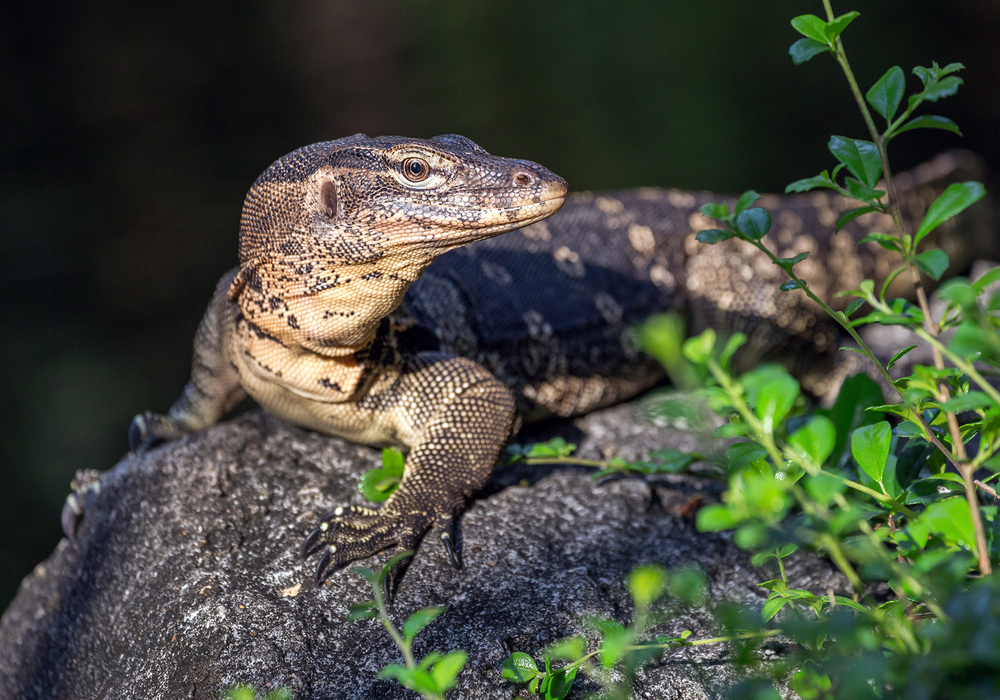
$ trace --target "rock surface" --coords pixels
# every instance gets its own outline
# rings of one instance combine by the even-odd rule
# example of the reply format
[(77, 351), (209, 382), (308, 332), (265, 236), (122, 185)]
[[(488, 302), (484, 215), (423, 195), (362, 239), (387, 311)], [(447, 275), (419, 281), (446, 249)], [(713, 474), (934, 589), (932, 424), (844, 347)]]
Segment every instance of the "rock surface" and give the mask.
[[(379, 465), (379, 451), (298, 429), (258, 411), (138, 456), (129, 456), (102, 477), (102, 490), (72, 544), (65, 540), (29, 575), (0, 623), (0, 698), (218, 699), (225, 688), (243, 682), (261, 689), (290, 686), (298, 700), (416, 698), (416, 694), (375, 675), (386, 664), (402, 661), (399, 653), (378, 621), (345, 623), (350, 604), (371, 598), (367, 582), (343, 569), (317, 589), (310, 580), (316, 560), (300, 561), (298, 545), (322, 514), (338, 504), (363, 503), (356, 486), (363, 472)], [(566, 635), (586, 631), (587, 615), (609, 616), (628, 623), (632, 607), (623, 582), (629, 570), (644, 562), (698, 566), (710, 577), (710, 597), (762, 602), (765, 592), (754, 584), (767, 577), (725, 535), (697, 533), (691, 518), (695, 496), (716, 499), (720, 487), (696, 476), (615, 479), (594, 484), (584, 468), (499, 466), (486, 491), (468, 505), (457, 536), (465, 567), (454, 571), (437, 543), (425, 541), (400, 586), (393, 615), (398, 624), (417, 608), (447, 604), (450, 608), (417, 638), (415, 654), (464, 648), (471, 659), (448, 698), (512, 698), (527, 691), (501, 679), (501, 662), (514, 650), (540, 657), (540, 650)], [(580, 444), (580, 457), (620, 456), (630, 460), (665, 445), (693, 449), (691, 437), (649, 424), (636, 404), (627, 404), (577, 420), (534, 427), (524, 442), (560, 434)], [(710, 698), (738, 679), (726, 661), (725, 645), (705, 645), (664, 657), (641, 673), (634, 698)], [(828, 563), (803, 556), (792, 560), (789, 574), (798, 586), (818, 591), (847, 589)], [(696, 638), (713, 634), (709, 615), (688, 612), (655, 630), (671, 636), (689, 628)], [(580, 675), (570, 697), (580, 698), (597, 688)], [(359, 563), (378, 567), (385, 556)]]

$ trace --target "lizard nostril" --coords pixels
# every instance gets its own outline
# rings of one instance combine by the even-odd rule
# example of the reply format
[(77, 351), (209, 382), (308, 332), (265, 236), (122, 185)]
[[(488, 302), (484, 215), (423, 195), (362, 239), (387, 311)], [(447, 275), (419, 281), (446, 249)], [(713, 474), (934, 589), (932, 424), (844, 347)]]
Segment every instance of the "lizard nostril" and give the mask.
[(513, 181), (515, 185), (523, 187), (534, 184), (535, 180), (534, 176), (527, 172), (523, 171), (520, 171), (514, 176)]

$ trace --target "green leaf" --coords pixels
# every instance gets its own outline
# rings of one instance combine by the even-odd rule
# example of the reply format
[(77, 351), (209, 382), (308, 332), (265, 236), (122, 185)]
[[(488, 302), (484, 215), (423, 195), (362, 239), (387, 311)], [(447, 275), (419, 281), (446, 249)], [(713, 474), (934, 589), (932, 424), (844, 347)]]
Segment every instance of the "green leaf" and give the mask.
[(761, 611), (761, 617), (762, 621), (766, 622), (772, 619), (780, 610), (783, 606), (789, 602), (786, 598), (778, 596), (774, 597), (769, 597), (765, 602)]
[(394, 448), (384, 448), (381, 455), (383, 467), (388, 474), (399, 477), (403, 476), (405, 458), (401, 451)]
[(226, 690), (223, 696), (224, 700), (256, 700), (256, 692), (251, 686), (245, 685), (237, 685)]
[(702, 333), (687, 340), (684, 344), (682, 350), (684, 356), (690, 361), (696, 364), (705, 364), (711, 357), (714, 350), (716, 335), (714, 330), (710, 328)]
[(801, 38), (791, 45), (788, 52), (792, 58), (794, 64), (799, 65), (809, 60), (813, 57), (824, 52), (830, 51), (830, 46), (810, 38)]
[(973, 291), (977, 297), (982, 294), (987, 287), (1000, 280), (1000, 266), (997, 266), (987, 272), (978, 279), (972, 284)]
[(707, 229), (699, 231), (696, 235), (696, 241), (706, 244), (715, 244), (729, 239), (735, 236), (735, 232), (721, 229)]
[(952, 183), (930, 206), (924, 219), (915, 235), (914, 248), (918, 245), (923, 238), (943, 222), (956, 215), (975, 202), (985, 196), (985, 190), (980, 182), (968, 181), (963, 183)]
[[(848, 210), (839, 217), (835, 225), (835, 232), (837, 232), (846, 225), (855, 219), (868, 213), (880, 211), (876, 206), (865, 206)], [(871, 234), (870, 236), (865, 238), (870, 238)]]
[(805, 488), (809, 497), (825, 505), (829, 505), (833, 500), (836, 494), (843, 493), (847, 488), (843, 481), (830, 474), (825, 472), (821, 472), (813, 476), (807, 476), (805, 480)]
[(353, 604), (348, 607), (349, 614), (346, 621), (351, 622), (357, 620), (365, 620), (374, 618), (378, 613), (376, 609), (376, 602), (372, 600)]
[(445, 606), (423, 608), (411, 614), (404, 623), (402, 630), (404, 638), (407, 642), (411, 642), (417, 634), (427, 626), (432, 621), (446, 610)]
[(922, 437), (924, 433), (923, 429), (917, 424), (907, 421), (898, 424), (894, 430), (894, 434), (900, 437), (913, 438), (918, 437)]
[(756, 191), (751, 189), (743, 193), (736, 204), (735, 213), (738, 214), (750, 207), (755, 202), (762, 197)]
[(1000, 359), (981, 328), (967, 321), (960, 324), (948, 346), (951, 351), (964, 358), (971, 358), (978, 354), (981, 355), (981, 359), (995, 363)]
[(987, 287), (988, 287), (1000, 279), (1000, 266), (997, 266), (972, 283), (972, 290), (977, 297), (985, 291)]
[(827, 145), (832, 154), (841, 162), (845, 164), (849, 171), (865, 184), (873, 188), (876, 184), (882, 172), (881, 162), (876, 145), (868, 141), (833, 135)]
[(796, 264), (807, 258), (809, 254), (807, 251), (790, 258), (780, 258), (776, 260), (776, 264), (777, 264), (787, 271), (791, 269)]
[(410, 669), (399, 664), (390, 664), (382, 669), (378, 675), (381, 678), (396, 678), (400, 684), (425, 696), (441, 696), (436, 683), (429, 672), (419, 668)]
[(698, 510), (696, 517), (696, 525), (699, 532), (711, 532), (732, 529), (743, 520), (731, 512), (727, 505), (720, 504), (710, 504)]
[(398, 487), (401, 481), (401, 477), (390, 473), (387, 469), (379, 468), (368, 471), (364, 475), (357, 486), (367, 500), (374, 502), (381, 502), (388, 499)]
[(987, 409), (997, 405), (986, 393), (979, 391), (969, 391), (968, 393), (958, 396), (952, 398), (941, 406), (942, 410), (958, 413), (978, 409)]
[(822, 187), (838, 190), (840, 189), (836, 183), (831, 178), (825, 169), (820, 175), (795, 181), (784, 188), (786, 193), (799, 193)]
[[(942, 494), (949, 496), (960, 495), (965, 488), (958, 474), (944, 473), (933, 477), (917, 480), (908, 485), (906, 503), (910, 505), (917, 504), (926, 504), (941, 500)], [(920, 527), (926, 529), (925, 524), (920, 524)]]
[(899, 66), (893, 66), (872, 86), (866, 94), (866, 101), (888, 122), (892, 122), (905, 93), (905, 74)]
[(859, 16), (859, 12), (852, 11), (836, 17), (834, 20), (825, 23), (824, 32), (827, 39), (832, 43), (846, 28), (853, 20)]
[[(742, 332), (734, 332), (727, 340), (719, 357), (719, 361), (722, 367), (728, 369), (729, 363), (733, 355), (740, 347), (746, 343), (747, 338)], [(1000, 267), (996, 270), (1000, 273)]]
[(292, 691), (288, 688), (284, 687), (280, 687), (264, 695), (264, 700), (295, 700)]
[(637, 607), (647, 607), (660, 597), (667, 585), (667, 572), (664, 567), (656, 564), (646, 564), (635, 569), (628, 575), (627, 587)]
[(949, 544), (957, 544), (970, 550), (974, 548), (975, 539), (974, 530), (968, 504), (963, 497), (954, 497), (930, 503), (920, 517), (920, 521), (927, 526), (931, 533), (939, 535)]
[(724, 219), (729, 216), (728, 205), (725, 203), (708, 203), (700, 207), (700, 212), (706, 216), (713, 219), (720, 220)]
[(690, 606), (702, 605), (707, 595), (708, 581), (704, 572), (691, 566), (686, 566), (671, 571), (668, 586), (670, 593), (673, 597)]
[(578, 659), (584, 655), (586, 651), (586, 639), (579, 635), (574, 635), (559, 642), (545, 650), (545, 655), (546, 659), (559, 659), (574, 660)]
[(941, 98), (950, 96), (955, 94), (964, 81), (956, 76), (949, 76), (940, 80), (926, 88), (919, 96), (928, 101), (936, 101)]
[(398, 563), (414, 556), (415, 552), (414, 550), (410, 549), (395, 554), (384, 563), (377, 577), (378, 578), (368, 578), (371, 581), (380, 583), (394, 566)]
[[(802, 700), (822, 700), (831, 696), (832, 682), (828, 675), (819, 671), (812, 660), (806, 660), (801, 669), (794, 674), (789, 684)], [(854, 601), (850, 601), (855, 605)]]
[(847, 186), (849, 196), (854, 199), (865, 202), (870, 205), (875, 206), (878, 201), (885, 193), (884, 191), (875, 189), (862, 182), (856, 178), (850, 177), (845, 177), (845, 183)]
[(755, 240), (760, 240), (768, 231), (771, 225), (771, 215), (764, 209), (756, 207), (742, 211), (736, 218), (736, 229), (749, 238)]
[(864, 305), (865, 301), (864, 299), (853, 299), (847, 306), (844, 311), (845, 316), (849, 317), (852, 314), (857, 311), (860, 307)]
[(827, 38), (826, 29), (826, 22), (817, 16), (812, 14), (808, 14), (795, 17), (791, 20), (791, 24), (794, 29), (806, 37), (814, 40), (825, 45), (831, 44), (831, 40)]
[(937, 249), (930, 249), (912, 258), (915, 265), (928, 276), (935, 280), (939, 280), (944, 273), (948, 268), (950, 264), (948, 256), (943, 250)]
[(813, 415), (806, 424), (788, 436), (789, 443), (809, 456), (813, 464), (822, 465), (832, 452), (836, 441), (836, 430), (832, 421), (823, 415)]
[(859, 465), (873, 480), (882, 485), (884, 472), (889, 453), (891, 438), (891, 428), (888, 422), (882, 421), (873, 425), (858, 427), (851, 436), (851, 447), (853, 456)]
[(906, 264), (898, 267), (889, 274), (884, 281), (880, 289), (879, 298), (883, 300), (888, 289), (896, 277), (909, 268)]
[(502, 664), (502, 678), (513, 683), (526, 683), (539, 673), (538, 669), (532, 657), (525, 653), (521, 652), (513, 652)]
[(895, 364), (904, 356), (911, 351), (917, 347), (917, 345), (911, 345), (893, 355), (887, 364), (885, 369), (889, 369)]
[(434, 664), (431, 674), (439, 692), (443, 693), (451, 688), (455, 685), (457, 677), (466, 664), (468, 659), (467, 653), (463, 650), (453, 650), (444, 656), (441, 660)]
[(727, 469), (732, 472), (738, 472), (748, 467), (758, 460), (763, 460), (767, 458), (767, 450), (756, 443), (752, 442), (739, 442), (732, 445), (727, 449), (725, 454), (727, 463)]
[(794, 403), (800, 392), (799, 382), (787, 374), (779, 376), (761, 388), (756, 401), (756, 413), (763, 423), (763, 427), (766, 432), (772, 432), (776, 426), (780, 424)]
[(935, 61), (930, 68), (918, 66), (913, 69), (913, 74), (917, 76), (926, 88), (933, 82), (942, 78), (947, 75), (964, 69), (964, 65), (958, 62), (950, 63), (941, 69)]
[(564, 669), (560, 669), (547, 675), (541, 684), (540, 691), (544, 700), (562, 700), (572, 687), (578, 668), (574, 668), (568, 671)]
[(774, 523), (780, 521), (791, 504), (790, 496), (785, 492), (789, 484), (785, 481), (777, 481), (771, 473), (745, 472), (741, 476), (743, 483), (743, 494), (746, 506), (754, 517), (765, 523)]
[(575, 451), (577, 446), (572, 443), (567, 443), (563, 437), (556, 437), (544, 442), (534, 443), (526, 453), (525, 456), (535, 458), (569, 456)]
[(957, 124), (953, 121), (945, 117), (936, 115), (922, 115), (906, 122), (899, 127), (892, 135), (894, 137), (906, 131), (923, 128), (930, 128), (948, 130), (962, 137), (962, 133)]

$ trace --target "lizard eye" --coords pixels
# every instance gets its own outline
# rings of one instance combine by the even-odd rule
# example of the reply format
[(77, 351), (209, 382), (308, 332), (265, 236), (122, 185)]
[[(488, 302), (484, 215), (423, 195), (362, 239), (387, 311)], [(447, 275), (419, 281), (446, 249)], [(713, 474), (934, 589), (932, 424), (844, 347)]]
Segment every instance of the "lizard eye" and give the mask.
[(430, 168), (427, 162), (420, 158), (412, 157), (406, 159), (403, 163), (403, 173), (406, 178), (413, 182), (419, 182), (425, 180), (430, 173)]

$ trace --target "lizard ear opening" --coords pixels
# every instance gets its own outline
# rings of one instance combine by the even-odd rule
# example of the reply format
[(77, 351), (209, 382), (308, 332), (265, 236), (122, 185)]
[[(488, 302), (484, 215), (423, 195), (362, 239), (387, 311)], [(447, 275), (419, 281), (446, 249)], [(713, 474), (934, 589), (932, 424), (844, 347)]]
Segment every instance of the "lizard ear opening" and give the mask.
[(327, 179), (322, 182), (320, 190), (320, 202), (321, 212), (326, 218), (335, 219), (337, 215), (337, 188), (335, 182), (331, 179)]

